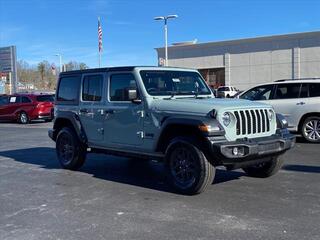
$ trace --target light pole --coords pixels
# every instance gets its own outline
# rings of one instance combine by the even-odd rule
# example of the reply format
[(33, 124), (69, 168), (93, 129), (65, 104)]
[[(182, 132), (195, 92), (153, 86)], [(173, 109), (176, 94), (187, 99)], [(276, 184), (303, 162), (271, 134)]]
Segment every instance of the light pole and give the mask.
[(167, 23), (168, 19), (173, 19), (178, 17), (178, 15), (169, 15), (165, 16), (159, 16), (154, 18), (154, 20), (163, 20), (164, 22), (164, 26), (165, 42), (165, 66), (168, 66), (168, 30)]
[(54, 55), (59, 57), (59, 63), (60, 73), (63, 71), (62, 66), (62, 55), (60, 54), (56, 54)]

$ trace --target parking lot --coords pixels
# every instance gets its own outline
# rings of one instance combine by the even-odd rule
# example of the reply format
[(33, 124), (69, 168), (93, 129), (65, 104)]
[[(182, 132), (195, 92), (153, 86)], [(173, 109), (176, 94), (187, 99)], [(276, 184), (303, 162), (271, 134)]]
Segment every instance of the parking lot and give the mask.
[(228, 172), (222, 168), (217, 170), (215, 181), (204, 194), (193, 196), (183, 196), (175, 193), (166, 185), (162, 164), (154, 162), (138, 162), (129, 159), (90, 154), (82, 170), (75, 172), (61, 169), (55, 155), (54, 143), (47, 136), (47, 130), (51, 127), (51, 123), (34, 123), (26, 126), (12, 123), (0, 123), (0, 239), (154, 239), (316, 239), (320, 239), (319, 225), (320, 215), (320, 145), (304, 143), (299, 137), (294, 149), (285, 155), (285, 164), (279, 174), (267, 179), (258, 179), (247, 177), (241, 170)]

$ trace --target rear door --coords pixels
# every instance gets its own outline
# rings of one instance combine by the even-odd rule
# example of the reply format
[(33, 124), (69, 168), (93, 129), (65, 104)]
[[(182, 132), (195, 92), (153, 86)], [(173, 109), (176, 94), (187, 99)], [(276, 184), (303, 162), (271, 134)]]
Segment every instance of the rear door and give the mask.
[(21, 105), (21, 96), (10, 96), (9, 101), (9, 103), (7, 107), (6, 108), (6, 116), (4, 116), (8, 119), (15, 119), (18, 113), (18, 111)]
[(302, 85), (301, 83), (282, 83), (280, 84), (276, 84), (274, 94), (272, 98), (269, 102), (274, 108), (276, 112), (281, 114), (285, 116), (288, 121), (289, 127), (290, 129), (295, 130), (296, 130), (298, 117), (304, 110), (303, 104), (301, 104), (300, 93)]
[(82, 77), (81, 87), (80, 106), (80, 116), (81, 122), (87, 136), (89, 143), (96, 145), (100, 145), (104, 138), (104, 130), (103, 126), (104, 122), (104, 110), (103, 103), (105, 75), (104, 73), (94, 73), (92, 74), (84, 74)]
[(5, 118), (7, 114), (7, 109), (9, 105), (9, 97), (7, 96), (0, 96), (0, 119), (5, 119)]

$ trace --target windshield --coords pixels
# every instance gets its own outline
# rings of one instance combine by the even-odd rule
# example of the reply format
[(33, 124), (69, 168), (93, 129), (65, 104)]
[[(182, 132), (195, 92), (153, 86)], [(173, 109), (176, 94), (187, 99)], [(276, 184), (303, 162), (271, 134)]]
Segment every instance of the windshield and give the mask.
[(40, 102), (54, 102), (54, 95), (40, 95), (42, 96), (37, 96), (37, 101)]
[(152, 96), (161, 95), (206, 95), (211, 94), (211, 92), (199, 74), (195, 72), (171, 71), (164, 71), (158, 70), (160, 71), (140, 71), (140, 74), (147, 92)]
[(273, 89), (273, 85), (267, 85), (263, 86), (259, 86), (249, 90), (241, 95), (239, 98), (242, 99), (253, 100), (251, 101), (258, 100), (268, 100), (271, 98), (271, 94)]

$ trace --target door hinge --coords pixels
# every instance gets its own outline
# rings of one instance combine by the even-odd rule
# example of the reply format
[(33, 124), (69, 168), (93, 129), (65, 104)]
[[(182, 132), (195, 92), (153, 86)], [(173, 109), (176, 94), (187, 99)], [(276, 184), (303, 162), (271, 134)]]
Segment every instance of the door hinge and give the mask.
[(144, 138), (144, 132), (143, 131), (139, 131), (138, 130), (137, 135), (139, 135), (140, 138)]
[(97, 131), (101, 134), (103, 135), (104, 133), (104, 128), (98, 128)]
[(136, 112), (138, 113), (136, 114), (140, 115), (141, 118), (143, 118), (145, 114), (146, 113), (142, 110)]

